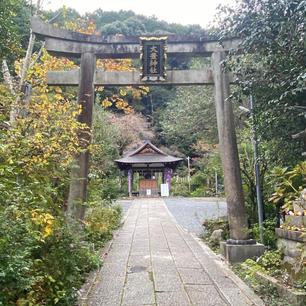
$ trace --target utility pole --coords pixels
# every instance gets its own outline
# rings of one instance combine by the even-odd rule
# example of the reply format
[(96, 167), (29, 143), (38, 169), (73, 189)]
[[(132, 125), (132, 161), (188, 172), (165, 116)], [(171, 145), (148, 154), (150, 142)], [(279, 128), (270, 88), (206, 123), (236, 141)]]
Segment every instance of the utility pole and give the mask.
[(218, 193), (218, 177), (217, 170), (215, 170), (215, 190), (216, 196)]
[(153, 115), (154, 108), (153, 107), (153, 100), (152, 93), (150, 93), (150, 99), (151, 111), (151, 115)]
[(260, 174), (259, 164), (258, 159), (258, 148), (257, 135), (255, 126), (254, 109), (254, 98), (252, 94), (250, 96), (250, 114), (252, 127), (253, 137), (254, 162), (255, 167), (256, 181), (256, 191), (257, 199), (258, 211), (258, 215), (260, 231), (260, 239), (262, 244), (264, 244), (263, 233), (263, 207), (261, 191)]
[(188, 169), (188, 189), (190, 193), (190, 158), (188, 155), (187, 159)]

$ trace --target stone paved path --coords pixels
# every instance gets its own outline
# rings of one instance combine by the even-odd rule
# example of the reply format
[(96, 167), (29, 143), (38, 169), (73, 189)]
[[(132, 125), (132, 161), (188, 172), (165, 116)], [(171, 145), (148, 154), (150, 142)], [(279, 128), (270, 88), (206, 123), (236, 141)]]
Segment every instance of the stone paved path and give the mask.
[(162, 199), (140, 199), (134, 201), (127, 214), (125, 223), (114, 238), (109, 252), (105, 258), (104, 265), (99, 273), (98, 278), (89, 298), (87, 305), (96, 306), (187, 306), (191, 305), (220, 306), (230, 305), (235, 306), (264, 305), (260, 299), (238, 278), (227, 267), (225, 263), (196, 238), (179, 226), (168, 210)]

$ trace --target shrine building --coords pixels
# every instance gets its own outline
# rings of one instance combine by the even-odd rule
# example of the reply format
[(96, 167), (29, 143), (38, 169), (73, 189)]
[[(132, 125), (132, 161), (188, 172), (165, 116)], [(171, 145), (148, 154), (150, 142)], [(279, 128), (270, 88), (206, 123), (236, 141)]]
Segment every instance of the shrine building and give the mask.
[[(160, 150), (149, 141), (147, 141), (136, 150), (127, 154), (125, 157), (115, 160), (120, 170), (125, 171), (128, 176), (128, 188), (129, 196), (135, 195), (144, 196), (156, 196), (160, 195), (164, 196), (168, 196), (171, 188), (171, 175), (173, 171), (178, 165), (182, 158), (178, 158), (167, 154)], [(138, 173), (140, 177), (138, 183), (138, 190), (134, 191), (133, 188), (133, 179), (134, 173)], [(157, 177), (158, 172), (162, 174), (162, 177), (160, 187)]]

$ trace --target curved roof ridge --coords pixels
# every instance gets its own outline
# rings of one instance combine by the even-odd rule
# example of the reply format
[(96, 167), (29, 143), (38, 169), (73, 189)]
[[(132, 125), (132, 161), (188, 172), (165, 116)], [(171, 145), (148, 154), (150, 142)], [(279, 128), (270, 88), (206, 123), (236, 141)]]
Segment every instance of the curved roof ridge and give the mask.
[(169, 155), (165, 153), (154, 145), (152, 143), (150, 140), (146, 140), (144, 144), (134, 151), (128, 155), (126, 156), (133, 156), (140, 152), (142, 150), (148, 145), (150, 145), (152, 149), (160, 154), (164, 155), (165, 156)]
[[(137, 149), (124, 157), (114, 161), (118, 164), (119, 168), (125, 169), (126, 165), (139, 165), (143, 168), (143, 164), (150, 165), (156, 165), (165, 164), (161, 167), (165, 167), (167, 165), (171, 165), (175, 168), (178, 162), (182, 161), (182, 158), (178, 158), (167, 154), (162, 151), (152, 144), (150, 140), (148, 140)], [(149, 150), (143, 154), (139, 153), (147, 147), (148, 147), (154, 151)]]

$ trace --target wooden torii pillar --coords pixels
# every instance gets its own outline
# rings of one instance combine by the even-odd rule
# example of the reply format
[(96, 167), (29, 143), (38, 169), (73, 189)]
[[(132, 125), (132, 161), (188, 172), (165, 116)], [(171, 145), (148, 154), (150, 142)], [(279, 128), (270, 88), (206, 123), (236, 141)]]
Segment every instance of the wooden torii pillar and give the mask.
[[(218, 130), (225, 184), (228, 211), (231, 233), (231, 238), (239, 242), (247, 239), (247, 221), (241, 179), (232, 107), (229, 98), (229, 85), (231, 77), (222, 70), (221, 63), (225, 58), (225, 52), (239, 47), (239, 40), (226, 41), (222, 46), (216, 41), (208, 41), (198, 36), (190, 36), (172, 35), (168, 36), (167, 57), (203, 57), (212, 56), (213, 69), (189, 71), (168, 71), (168, 77), (166, 82), (140, 82), (139, 72), (107, 72), (99, 70), (95, 71), (96, 58), (139, 58), (140, 54), (139, 37), (103, 36), (88, 35), (55, 28), (43, 22), (37, 18), (33, 18), (31, 22), (33, 32), (39, 38), (45, 40), (45, 45), (48, 52), (56, 56), (60, 55), (76, 57), (81, 57), (81, 69), (67, 72), (49, 72), (47, 78), (48, 85), (79, 85), (79, 96), (78, 101), (82, 106), (82, 113), (79, 117), (79, 121), (86, 124), (90, 129), (92, 121), (92, 108), (94, 96), (94, 85), (110, 86), (139, 85), (158, 85), (162, 84), (185, 85), (215, 85), (215, 96)], [(86, 194), (89, 153), (87, 152), (78, 156), (77, 162), (79, 167), (73, 171), (68, 200), (69, 207), (68, 212), (76, 218), (84, 218), (84, 207), (78, 204), (86, 201)]]

